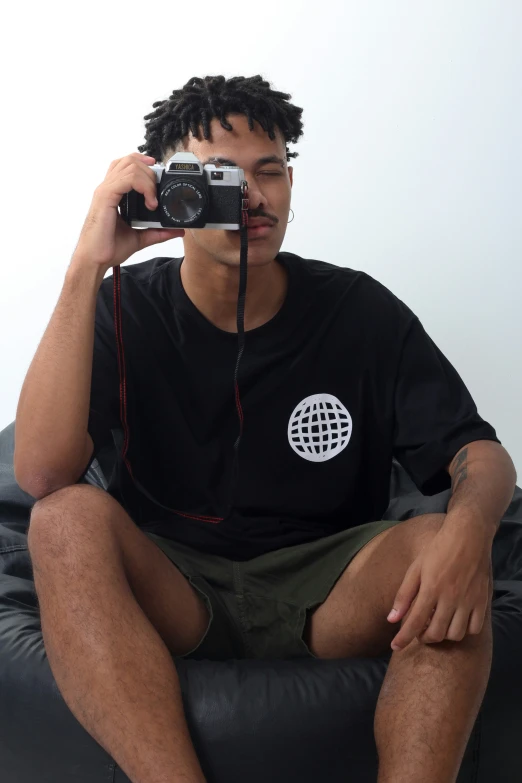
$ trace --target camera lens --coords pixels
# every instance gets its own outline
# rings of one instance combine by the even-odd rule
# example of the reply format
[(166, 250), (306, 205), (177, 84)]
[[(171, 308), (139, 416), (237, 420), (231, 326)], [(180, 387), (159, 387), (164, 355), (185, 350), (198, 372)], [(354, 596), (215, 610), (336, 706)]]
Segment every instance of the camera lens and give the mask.
[(206, 201), (204, 194), (199, 188), (184, 182), (178, 182), (167, 187), (161, 197), (161, 205), (170, 218), (177, 224), (189, 224), (194, 221), (200, 216)]

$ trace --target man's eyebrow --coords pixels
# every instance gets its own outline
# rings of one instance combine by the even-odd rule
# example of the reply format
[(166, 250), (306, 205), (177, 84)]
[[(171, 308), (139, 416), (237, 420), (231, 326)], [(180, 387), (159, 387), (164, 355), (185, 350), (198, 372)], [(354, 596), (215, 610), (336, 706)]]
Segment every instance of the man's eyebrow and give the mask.
[[(212, 156), (203, 161), (203, 165), (210, 163), (218, 165), (233, 166), (237, 166), (236, 162), (227, 158), (219, 156)], [(285, 160), (275, 155), (270, 155), (258, 159), (255, 163), (256, 166), (272, 163), (279, 163), (283, 168), (285, 164)]]

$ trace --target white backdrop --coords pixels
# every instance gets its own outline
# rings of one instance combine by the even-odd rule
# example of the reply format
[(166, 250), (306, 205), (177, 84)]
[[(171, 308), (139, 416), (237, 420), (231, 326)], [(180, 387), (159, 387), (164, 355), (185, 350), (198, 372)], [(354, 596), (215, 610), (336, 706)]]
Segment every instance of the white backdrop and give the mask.
[[(278, 89), (292, 94), (292, 102), (304, 108), (304, 137), (293, 148), (301, 153), (294, 164), (293, 221), (289, 226), (282, 249), (368, 272), (405, 301), (464, 379), (483, 417), (492, 423), (522, 476), (522, 115), (520, 92), (522, 73), (522, 0), (423, 0), (307, 2), (200, 2), (178, 5), (161, 1), (144, 5), (133, 2), (17, 4), (1, 12), (2, 140), (0, 327), (0, 430), (14, 419), (22, 382), (59, 296), (63, 278), (96, 186), (101, 182), (111, 161), (135, 150), (144, 140), (144, 115), (192, 76), (261, 74)], [(180, 239), (141, 251), (128, 264), (158, 255), (183, 255)]]

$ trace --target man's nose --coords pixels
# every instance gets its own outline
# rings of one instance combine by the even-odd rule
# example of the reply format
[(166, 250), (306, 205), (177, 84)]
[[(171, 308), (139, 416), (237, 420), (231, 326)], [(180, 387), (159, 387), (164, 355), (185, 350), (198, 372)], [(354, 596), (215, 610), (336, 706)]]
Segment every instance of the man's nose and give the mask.
[(267, 201), (262, 192), (257, 185), (254, 180), (246, 179), (248, 188), (249, 210), (265, 209), (267, 205)]

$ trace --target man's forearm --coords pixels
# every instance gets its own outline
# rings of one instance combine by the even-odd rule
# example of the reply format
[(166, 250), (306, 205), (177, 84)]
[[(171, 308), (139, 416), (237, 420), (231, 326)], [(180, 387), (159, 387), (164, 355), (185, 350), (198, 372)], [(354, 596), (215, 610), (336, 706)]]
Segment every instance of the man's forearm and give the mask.
[(458, 520), (469, 521), (475, 525), (483, 525), (483, 532), (494, 537), (500, 522), (512, 499), (517, 479), (516, 471), (510, 456), (503, 446), (494, 441), (474, 441), (458, 451), (448, 468), (452, 479), (452, 494), (448, 504), (445, 524), (458, 524)]

